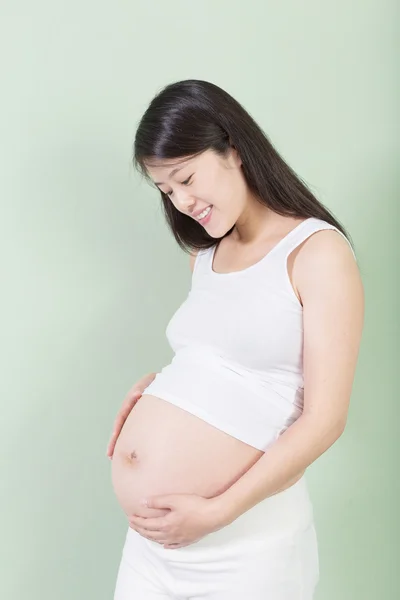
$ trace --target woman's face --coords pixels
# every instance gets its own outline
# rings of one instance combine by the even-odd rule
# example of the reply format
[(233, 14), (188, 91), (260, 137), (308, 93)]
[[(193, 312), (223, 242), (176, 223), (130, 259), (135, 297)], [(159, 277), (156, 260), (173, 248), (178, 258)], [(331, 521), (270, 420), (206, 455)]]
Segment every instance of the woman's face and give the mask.
[[(219, 238), (225, 235), (235, 224), (244, 212), (246, 208), (249, 194), (247, 185), (241, 167), (241, 160), (236, 150), (231, 147), (229, 154), (225, 157), (220, 156), (212, 150), (208, 150), (194, 157), (187, 157), (171, 161), (159, 161), (146, 164), (148, 174), (161, 191), (167, 194), (176, 209), (199, 222), (211, 237)], [(211, 207), (209, 214), (198, 214)]]

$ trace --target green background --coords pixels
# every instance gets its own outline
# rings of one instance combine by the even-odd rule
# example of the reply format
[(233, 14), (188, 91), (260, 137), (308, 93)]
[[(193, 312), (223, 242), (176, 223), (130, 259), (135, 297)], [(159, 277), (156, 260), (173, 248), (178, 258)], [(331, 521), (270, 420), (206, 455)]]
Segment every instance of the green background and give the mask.
[(0, 2), (1, 120), (1, 393), (1, 516), (0, 597), (9, 600), (111, 600), (127, 524), (112, 491), (109, 459), (104, 455), (115, 415), (130, 385), (147, 372), (160, 370), (172, 357), (164, 333), (168, 320), (190, 289), (189, 257), (180, 251), (164, 223), (158, 195), (131, 168), (131, 148), (137, 122), (154, 94), (165, 84), (185, 78), (209, 79), (237, 98), (259, 122), (282, 155), (349, 230), (355, 244), (366, 293), (366, 321), (347, 428), (338, 442), (307, 470), (319, 537), (321, 578), (316, 600), (394, 600), (400, 597), (398, 569), (398, 400), (395, 396), (395, 376), (399, 363), (398, 274), (399, 104), (399, 5), (395, 0), (277, 1), (115, 1), (73, 0)]

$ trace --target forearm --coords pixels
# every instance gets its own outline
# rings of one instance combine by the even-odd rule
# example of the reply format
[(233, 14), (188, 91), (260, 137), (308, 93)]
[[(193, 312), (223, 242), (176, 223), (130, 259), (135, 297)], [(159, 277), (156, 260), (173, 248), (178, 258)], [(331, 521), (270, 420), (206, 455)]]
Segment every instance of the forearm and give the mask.
[(272, 494), (269, 495), (274, 495), (283, 491), (287, 489), (296, 483), (304, 474), (306, 469), (304, 469), (294, 477), (286, 482), (283, 486), (278, 489)]
[(287, 429), (252, 467), (229, 488), (216, 498), (219, 514), (222, 521), (227, 524), (266, 498), (286, 489), (300, 479), (307, 467), (311, 464), (333, 444), (343, 431), (343, 427), (319, 422), (310, 416), (303, 415)]

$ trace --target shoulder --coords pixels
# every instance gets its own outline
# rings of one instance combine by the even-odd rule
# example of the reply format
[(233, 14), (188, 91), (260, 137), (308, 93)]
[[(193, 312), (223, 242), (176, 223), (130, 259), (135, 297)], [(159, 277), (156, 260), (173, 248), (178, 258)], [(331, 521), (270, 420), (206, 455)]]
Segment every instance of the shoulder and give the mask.
[(307, 237), (297, 248), (296, 257), (297, 269), (304, 271), (311, 266), (316, 268), (323, 265), (328, 266), (328, 264), (357, 269), (357, 265), (350, 242), (346, 239), (342, 233), (334, 229), (321, 229), (310, 233)]
[(297, 288), (303, 301), (311, 300), (320, 295), (326, 299), (326, 294), (333, 298), (339, 288), (343, 291), (347, 290), (357, 303), (363, 303), (363, 290), (360, 272), (349, 241), (340, 233), (334, 229), (325, 229), (313, 232), (296, 250), (295, 260), (293, 266), (293, 275), (295, 279)]

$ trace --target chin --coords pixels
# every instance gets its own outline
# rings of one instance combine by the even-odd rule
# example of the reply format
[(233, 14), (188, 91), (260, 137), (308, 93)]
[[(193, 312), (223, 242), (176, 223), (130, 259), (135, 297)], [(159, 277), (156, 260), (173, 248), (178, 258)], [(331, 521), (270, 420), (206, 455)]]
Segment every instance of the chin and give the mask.
[(225, 237), (231, 234), (233, 231), (235, 227), (235, 224), (233, 224), (230, 228), (226, 229), (223, 233), (222, 231), (219, 237)]
[(214, 232), (207, 231), (208, 235), (218, 241), (219, 240), (226, 236), (226, 232), (220, 231), (222, 232), (218, 232), (212, 231)]

